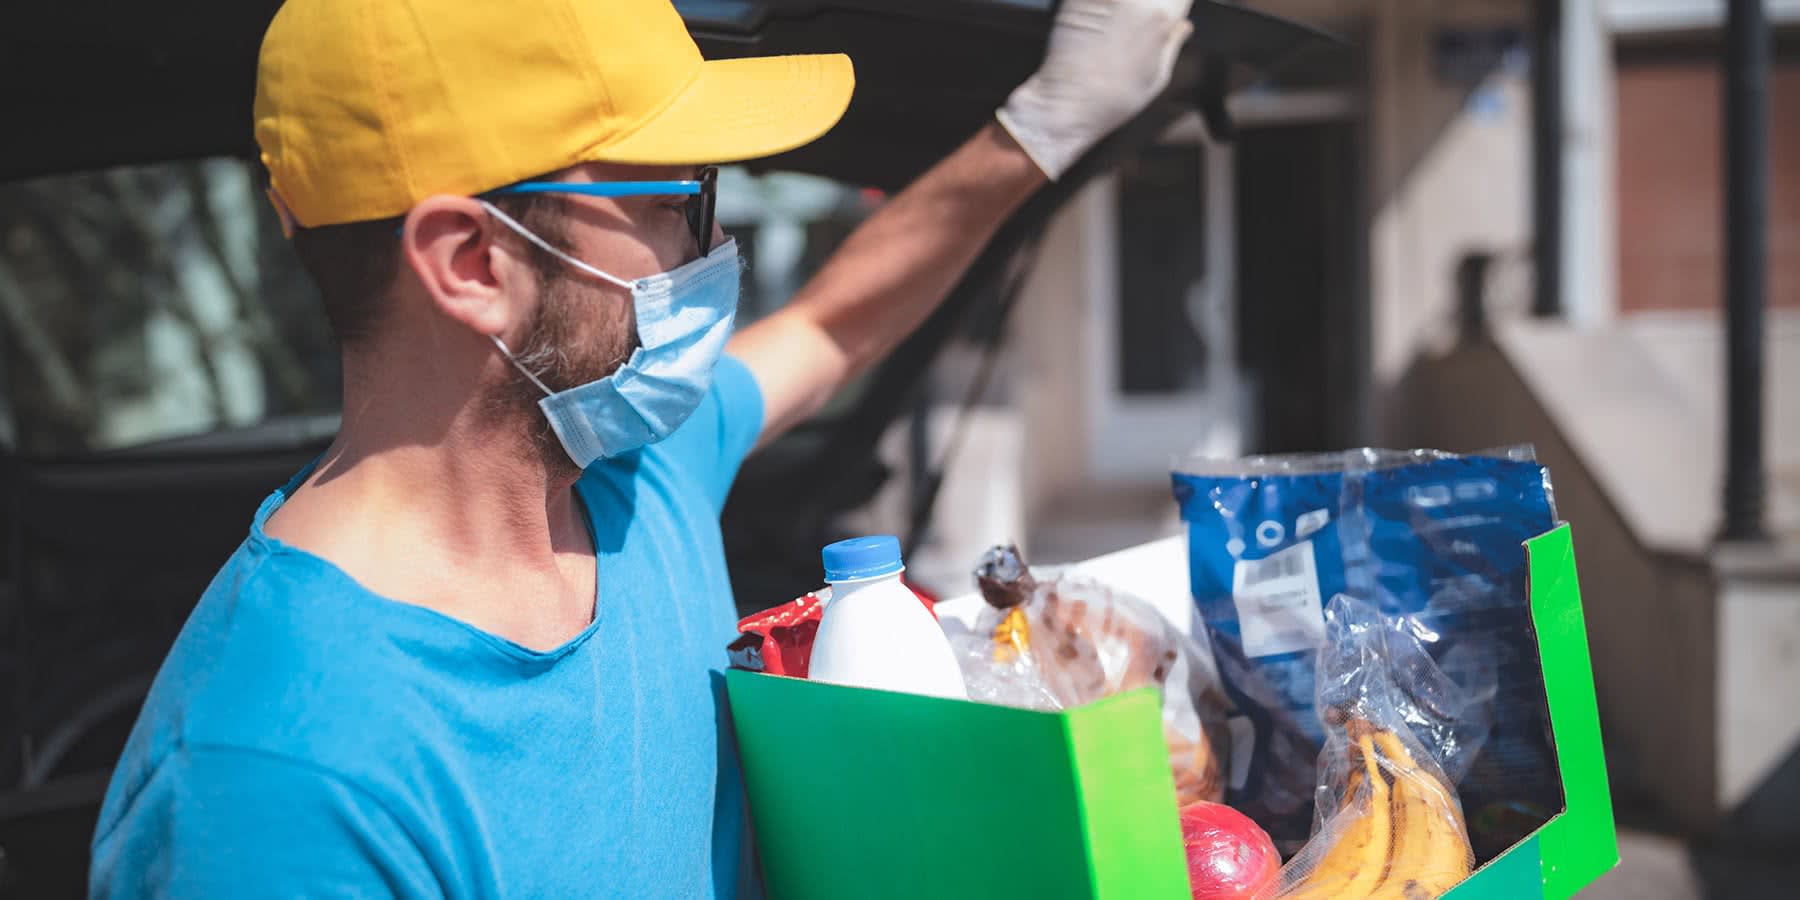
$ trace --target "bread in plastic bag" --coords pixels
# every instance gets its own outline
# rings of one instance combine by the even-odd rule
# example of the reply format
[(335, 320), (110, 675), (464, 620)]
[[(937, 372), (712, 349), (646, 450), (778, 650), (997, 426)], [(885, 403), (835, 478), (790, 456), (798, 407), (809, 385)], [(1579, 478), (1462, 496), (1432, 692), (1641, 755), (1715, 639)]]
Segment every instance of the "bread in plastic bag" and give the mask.
[(1149, 603), (1086, 577), (1065, 574), (1040, 583), (1013, 547), (996, 547), (987, 553), (975, 575), (987, 601), (972, 631), (952, 636), (972, 700), (1042, 710), (1069, 708), (1152, 684), (1161, 689), (1164, 731), (1180, 804), (1202, 800), (1218, 803), (1224, 795), (1225, 751), (1230, 746), (1225, 724), (1226, 701), (1207, 650), (1178, 631)]
[(1455, 684), (1439, 670), (1423, 668), (1431, 660), (1411, 633), (1391, 625), (1370, 605), (1341, 594), (1326, 605), (1327, 645), (1320, 651), (1317, 706), (1328, 738), (1319, 759), (1315, 833), (1283, 869), (1275, 900), (1303, 900), (1381, 898), (1420, 900), (1441, 896), (1468, 876), (1475, 863), (1459, 796), (1438, 760), (1461, 755), (1454, 730), (1430, 727), (1435, 714), (1422, 710), (1416, 696), (1423, 693), (1454, 697)]

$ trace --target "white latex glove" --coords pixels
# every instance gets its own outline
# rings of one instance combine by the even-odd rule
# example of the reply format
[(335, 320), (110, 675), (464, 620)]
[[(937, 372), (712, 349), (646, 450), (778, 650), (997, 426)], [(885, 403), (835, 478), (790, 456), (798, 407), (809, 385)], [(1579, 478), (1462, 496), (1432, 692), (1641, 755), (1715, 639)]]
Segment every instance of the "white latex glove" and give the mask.
[(1187, 17), (1193, 0), (1062, 0), (1041, 68), (1011, 94), (996, 118), (1047, 176), (1056, 180), (1089, 148), (1144, 108), (1167, 85), (1177, 53), (1192, 29)]

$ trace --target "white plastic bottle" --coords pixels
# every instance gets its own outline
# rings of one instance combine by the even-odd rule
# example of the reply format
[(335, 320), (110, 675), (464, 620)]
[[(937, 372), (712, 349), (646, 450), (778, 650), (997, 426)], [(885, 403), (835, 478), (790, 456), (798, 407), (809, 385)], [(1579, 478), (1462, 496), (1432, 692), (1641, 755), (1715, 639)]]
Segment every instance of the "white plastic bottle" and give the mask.
[(837, 542), (822, 549), (822, 558), (831, 593), (814, 640), (808, 668), (808, 679), (853, 686), (960, 699), (968, 697), (962, 674), (950, 643), (934, 617), (900, 579), (903, 566), (898, 539), (891, 536), (871, 536)]

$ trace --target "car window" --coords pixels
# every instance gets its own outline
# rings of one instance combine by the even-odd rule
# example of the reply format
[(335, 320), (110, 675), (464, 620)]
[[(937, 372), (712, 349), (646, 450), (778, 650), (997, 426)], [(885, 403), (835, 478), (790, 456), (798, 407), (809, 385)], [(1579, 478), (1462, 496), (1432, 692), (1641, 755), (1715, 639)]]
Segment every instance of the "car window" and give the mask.
[(107, 449), (259, 422), (273, 416), (330, 410), (338, 403), (337, 362), (314, 295), (243, 162), (213, 159), (56, 176), (0, 186), (0, 347), (9, 443), (33, 455)]
[(883, 198), (879, 192), (859, 189), (828, 178), (792, 173), (752, 175), (740, 167), (726, 167), (720, 173), (718, 217), (723, 228), (739, 241), (740, 257), (749, 260), (738, 320), (740, 326), (766, 315), (783, 305)]
[[(245, 427), (285, 418), (329, 416), (337, 411), (341, 389), (337, 353), (311, 283), (293, 255), (248, 163), (220, 158), (54, 176), (0, 185), (0, 444), (35, 457), (106, 450)], [(819, 177), (780, 173), (754, 176), (735, 166), (721, 173), (719, 219), (752, 263), (745, 278), (740, 327), (780, 307), (881, 198), (877, 195)]]

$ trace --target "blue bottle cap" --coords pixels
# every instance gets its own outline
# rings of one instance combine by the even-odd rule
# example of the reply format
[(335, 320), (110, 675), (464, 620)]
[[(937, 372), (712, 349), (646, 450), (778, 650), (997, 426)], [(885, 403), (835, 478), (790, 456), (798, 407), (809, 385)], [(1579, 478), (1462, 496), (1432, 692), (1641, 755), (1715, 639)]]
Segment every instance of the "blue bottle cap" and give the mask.
[(890, 534), (854, 538), (837, 542), (824, 547), (821, 554), (827, 583), (873, 578), (895, 574), (903, 570), (900, 541)]

